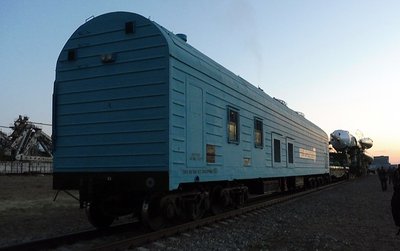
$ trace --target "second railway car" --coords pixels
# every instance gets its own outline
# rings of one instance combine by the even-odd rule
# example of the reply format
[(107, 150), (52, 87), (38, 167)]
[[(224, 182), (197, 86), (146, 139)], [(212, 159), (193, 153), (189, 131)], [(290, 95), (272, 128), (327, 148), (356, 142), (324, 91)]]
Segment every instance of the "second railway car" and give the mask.
[(188, 44), (184, 34), (176, 35), (154, 22), (137, 14), (124, 12), (114, 12), (95, 17), (78, 28), (69, 39), (60, 53), (57, 63), (53, 99), (54, 176), (53, 187), (58, 190), (79, 190), (81, 207), (86, 207), (90, 222), (97, 227), (109, 226), (115, 217), (132, 213), (139, 215), (145, 224), (153, 228), (161, 227), (170, 220), (178, 218), (195, 219), (210, 211), (215, 213), (228, 207), (243, 204), (249, 193), (263, 193), (277, 188), (281, 190), (294, 189), (298, 186), (311, 185), (329, 177), (328, 140), (327, 134), (299, 113), (288, 108), (284, 102), (273, 98), (209, 58)]

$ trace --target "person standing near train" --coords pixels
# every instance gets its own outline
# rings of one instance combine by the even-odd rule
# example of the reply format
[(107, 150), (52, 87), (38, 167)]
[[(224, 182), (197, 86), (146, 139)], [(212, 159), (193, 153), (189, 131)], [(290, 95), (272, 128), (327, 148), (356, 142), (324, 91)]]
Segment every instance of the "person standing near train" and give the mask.
[(393, 176), (393, 195), (391, 201), (392, 214), (395, 224), (395, 225), (399, 227), (399, 230), (397, 234), (398, 236), (400, 233), (400, 163), (395, 171), (394, 169)]
[(398, 167), (394, 169), (393, 174), (393, 180), (392, 178), (393, 185), (393, 189), (395, 190), (399, 190), (400, 188), (400, 164), (398, 164)]
[(396, 169), (395, 167), (391, 165), (391, 167), (390, 165), (387, 172), (388, 176), (388, 183), (389, 185), (392, 184), (393, 176)]
[(386, 191), (387, 189), (387, 173), (383, 166), (382, 165), (380, 169), (378, 169), (378, 175), (381, 183), (382, 191)]

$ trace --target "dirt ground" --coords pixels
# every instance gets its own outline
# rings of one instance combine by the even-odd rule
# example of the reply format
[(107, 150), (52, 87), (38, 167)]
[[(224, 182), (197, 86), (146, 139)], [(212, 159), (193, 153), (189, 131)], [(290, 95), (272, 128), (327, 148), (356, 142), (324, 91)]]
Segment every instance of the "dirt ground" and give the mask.
[(26, 175), (14, 175), (10, 176), (0, 175), (0, 247), (36, 239), (40, 239), (80, 230), (90, 229), (91, 227), (87, 221), (84, 210), (79, 209), (79, 202), (63, 192), (60, 192), (56, 201), (53, 201), (56, 191), (52, 190), (52, 175), (38, 175), (34, 176)]

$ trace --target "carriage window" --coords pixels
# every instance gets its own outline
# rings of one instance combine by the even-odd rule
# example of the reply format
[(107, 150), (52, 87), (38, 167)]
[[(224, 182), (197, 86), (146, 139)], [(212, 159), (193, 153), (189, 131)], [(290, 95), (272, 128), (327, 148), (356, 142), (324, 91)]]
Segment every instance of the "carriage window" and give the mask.
[(72, 61), (76, 60), (76, 51), (75, 49), (71, 49), (69, 50), (68, 51), (68, 61)]
[(128, 34), (134, 33), (135, 29), (135, 23), (133, 22), (126, 22), (125, 25), (125, 33)]
[(262, 120), (255, 118), (254, 121), (254, 137), (255, 147), (258, 148), (263, 148), (263, 125)]
[(293, 151), (293, 145), (292, 143), (288, 143), (288, 163), (291, 163), (292, 165), (293, 161), (293, 154), (294, 156)]
[(274, 139), (274, 162), (281, 162), (281, 153), (280, 144), (280, 140), (276, 139)]
[(215, 145), (213, 145), (207, 144), (206, 147), (206, 155), (207, 163), (215, 163), (215, 155), (216, 157)]
[(239, 142), (239, 115), (238, 111), (228, 108), (228, 143), (234, 143), (238, 144)]

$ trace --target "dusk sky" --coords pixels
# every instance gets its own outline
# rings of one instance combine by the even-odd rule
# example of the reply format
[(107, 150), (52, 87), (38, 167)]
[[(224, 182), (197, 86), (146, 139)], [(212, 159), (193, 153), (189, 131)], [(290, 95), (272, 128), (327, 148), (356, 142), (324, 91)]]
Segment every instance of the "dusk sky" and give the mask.
[[(51, 124), (52, 96), (56, 62), (62, 48), (73, 32), (89, 18), (113, 11), (135, 12), (149, 18), (173, 32), (187, 34), (188, 43), (229, 70), (264, 90), (270, 96), (285, 100), (290, 108), (305, 114), (306, 118), (322, 128), (328, 135), (336, 129), (348, 130), (355, 136), (362, 135), (372, 138), (375, 144), (368, 152), (375, 156), (384, 155), (389, 156), (391, 164), (400, 163), (399, 102), (400, 86), (400, 1), (396, 0), (338, 0), (334, 1), (314, 0), (247, 0), (202, 1), (178, 0), (116, 1), (96, 0), (89, 1), (63, 0), (58, 1), (46, 0), (0, 0), (0, 7), (0, 126), (10, 126), (19, 114), (29, 116), (32, 121)], [(51, 127), (42, 126), (47, 133), (51, 135)], [(10, 133), (8, 129), (0, 128), (4, 133)]]

